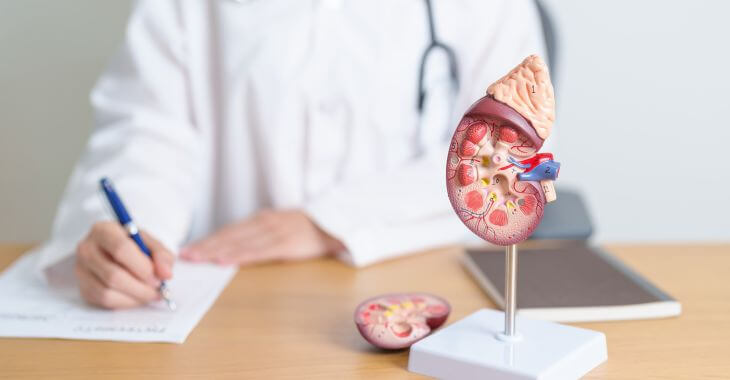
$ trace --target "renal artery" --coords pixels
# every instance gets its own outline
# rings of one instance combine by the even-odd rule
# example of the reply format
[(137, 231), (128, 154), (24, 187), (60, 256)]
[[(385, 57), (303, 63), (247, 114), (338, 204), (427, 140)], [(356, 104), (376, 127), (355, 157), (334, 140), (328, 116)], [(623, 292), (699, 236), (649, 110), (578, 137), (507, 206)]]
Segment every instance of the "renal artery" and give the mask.
[(547, 161), (553, 160), (553, 153), (539, 153), (524, 160), (518, 162), (511, 157), (507, 158), (510, 164), (499, 168), (499, 170), (504, 170), (516, 166), (522, 169), (526, 169), (526, 173), (527, 172), (531, 171), (541, 163)]

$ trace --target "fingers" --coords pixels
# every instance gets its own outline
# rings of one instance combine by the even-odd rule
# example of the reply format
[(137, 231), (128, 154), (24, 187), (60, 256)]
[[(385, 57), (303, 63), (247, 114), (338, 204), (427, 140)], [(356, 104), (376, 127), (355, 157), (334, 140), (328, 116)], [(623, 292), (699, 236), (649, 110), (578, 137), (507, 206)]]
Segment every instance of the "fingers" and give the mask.
[(110, 308), (120, 308), (137, 306), (160, 299), (159, 290), (160, 280), (171, 278), (174, 256), (160, 242), (142, 231), (143, 238), (150, 249), (152, 257), (147, 257), (127, 235), (126, 231), (114, 222), (101, 222), (95, 224), (88, 236), (77, 246), (77, 274), (82, 295), (87, 302), (99, 306)]
[(175, 257), (163, 244), (149, 234), (144, 231), (141, 231), (141, 235), (151, 251), (154, 270), (156, 277), (163, 280), (171, 279), (172, 275), (172, 269)]
[(260, 213), (248, 220), (225, 227), (211, 236), (193, 244), (182, 251), (181, 256), (189, 260), (198, 261), (211, 261), (222, 264), (230, 264), (247, 265), (260, 262), (279, 260), (299, 260), (325, 256), (335, 250), (340, 248), (342, 244), (331, 238), (314, 224), (310, 218), (301, 211), (293, 210), (274, 211), (268, 210)]
[(246, 245), (248, 241), (252, 240), (266, 230), (265, 227), (266, 219), (261, 217), (255, 217), (243, 222), (228, 226), (208, 237), (192, 244), (181, 251), (181, 257), (194, 261), (211, 261), (218, 257), (220, 252), (232, 245)]
[(120, 292), (141, 302), (150, 302), (159, 299), (159, 293), (157, 289), (159, 286), (159, 280), (155, 280), (152, 284), (146, 283), (135, 277), (124, 268), (115, 262), (106, 254), (97, 249), (99, 248), (93, 245), (83, 249), (94, 250), (98, 251), (86, 253), (80, 258), (82, 268), (91, 273), (107, 288)]
[(140, 306), (142, 302), (121, 292), (107, 287), (97, 278), (90, 272), (86, 270), (82, 266), (77, 264), (76, 269), (76, 273), (79, 283), (80, 291), (83, 298), (90, 304), (110, 309), (115, 309), (130, 308)]
[[(233, 239), (238, 240), (237, 234), (230, 229), (223, 229), (206, 238), (194, 243), (185, 249), (180, 253), (183, 257), (194, 261), (209, 260), (213, 258), (218, 251)], [(242, 228), (246, 228), (244, 224), (242, 224)]]
[(260, 235), (242, 244), (231, 244), (218, 251), (212, 261), (224, 265), (247, 265), (267, 261), (271, 261), (279, 259), (283, 250), (280, 244), (281, 238), (274, 233), (269, 232)]
[(99, 245), (102, 251), (106, 253), (116, 262), (139, 279), (150, 284), (159, 283), (155, 275), (155, 269), (152, 262), (128, 236), (126, 232), (121, 226), (116, 223), (110, 222), (102, 222), (94, 225), (90, 234), (90, 239)]
[(238, 251), (232, 250), (217, 258), (216, 262), (222, 265), (233, 265), (244, 266), (267, 262), (277, 261), (283, 259), (281, 251), (275, 247), (267, 247), (267, 248), (259, 250)]

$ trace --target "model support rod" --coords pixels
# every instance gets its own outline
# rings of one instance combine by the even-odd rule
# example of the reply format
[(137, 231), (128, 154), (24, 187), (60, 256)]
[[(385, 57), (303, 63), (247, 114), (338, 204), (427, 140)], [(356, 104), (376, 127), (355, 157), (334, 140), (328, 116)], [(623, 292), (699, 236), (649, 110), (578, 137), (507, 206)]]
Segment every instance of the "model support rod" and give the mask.
[(505, 292), (504, 296), (505, 304), (504, 308), (505, 314), (505, 328), (504, 335), (510, 337), (514, 336), (516, 332), (515, 322), (516, 306), (516, 292), (517, 270), (517, 247), (515, 243), (506, 247), (505, 268)]

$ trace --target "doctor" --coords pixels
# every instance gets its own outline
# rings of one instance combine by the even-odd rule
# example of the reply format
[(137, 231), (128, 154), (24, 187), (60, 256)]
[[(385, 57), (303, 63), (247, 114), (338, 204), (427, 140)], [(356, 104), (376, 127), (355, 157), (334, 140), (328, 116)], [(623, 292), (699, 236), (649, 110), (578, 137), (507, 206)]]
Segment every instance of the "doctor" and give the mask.
[[(50, 240), (40, 248), (39, 268), (51, 273), (63, 263), (74, 265), (83, 297), (90, 303), (107, 308), (135, 307), (157, 298), (156, 284), (172, 275), (173, 253), (179, 249), (183, 259), (240, 265), (276, 260), (295, 260), (334, 255), (352, 265), (362, 266), (417, 250), (458, 241), (466, 235), (466, 230), (453, 214), (444, 189), (444, 162), (451, 130), (470, 103), (484, 94), (486, 86), (530, 53), (543, 53), (542, 27), (533, 3), (525, 0), (398, 1), (179, 1), (140, 1), (131, 14), (122, 47), (91, 92), (96, 127), (66, 189), (57, 214)], [(98, 179), (110, 176), (148, 239), (155, 260), (147, 260), (110, 216), (98, 192)]]

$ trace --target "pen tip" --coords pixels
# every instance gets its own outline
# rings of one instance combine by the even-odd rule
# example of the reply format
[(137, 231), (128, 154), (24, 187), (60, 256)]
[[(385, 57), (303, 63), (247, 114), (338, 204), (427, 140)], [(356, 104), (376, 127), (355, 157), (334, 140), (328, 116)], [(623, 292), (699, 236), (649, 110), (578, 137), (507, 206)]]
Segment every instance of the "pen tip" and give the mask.
[(169, 310), (174, 311), (178, 308), (177, 307), (176, 303), (172, 300), (170, 291), (166, 284), (163, 282), (160, 287), (159, 290), (163, 300), (164, 300)]

